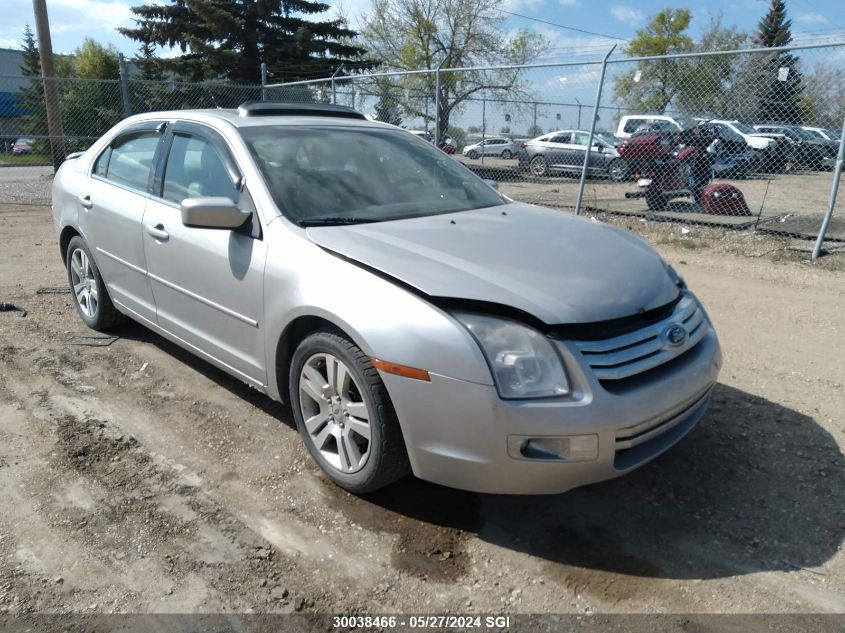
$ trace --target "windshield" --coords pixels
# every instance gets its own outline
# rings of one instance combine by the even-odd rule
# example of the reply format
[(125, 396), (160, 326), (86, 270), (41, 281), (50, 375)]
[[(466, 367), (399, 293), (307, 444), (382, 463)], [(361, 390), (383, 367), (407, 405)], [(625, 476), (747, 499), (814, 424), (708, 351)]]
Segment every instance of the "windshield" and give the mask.
[(732, 122), (731, 125), (738, 131), (743, 134), (757, 134), (759, 130), (757, 130), (750, 125), (746, 123), (740, 122)]
[(240, 130), (265, 177), (276, 204), (290, 220), (301, 224), (373, 222), (454, 212), (500, 205), (505, 200), (486, 183), (442, 151), (404, 131), (373, 128), (368, 129), (267, 126), (244, 128)]
[(807, 129), (803, 130), (807, 132), (815, 139), (820, 140), (828, 140), (828, 139), (821, 131), (817, 130), (805, 130)]
[(831, 140), (841, 140), (841, 131), (842, 130), (838, 131), (831, 129), (826, 129), (825, 131)]
[(618, 140), (615, 136), (609, 133), (603, 132), (596, 132), (595, 135), (596, 137), (611, 147), (615, 147)]
[(795, 128), (788, 128), (797, 136), (803, 140), (817, 140), (817, 137), (811, 132), (797, 127)]
[(681, 129), (688, 129), (697, 126), (700, 122), (700, 121), (690, 117), (686, 116), (678, 116), (674, 117)]

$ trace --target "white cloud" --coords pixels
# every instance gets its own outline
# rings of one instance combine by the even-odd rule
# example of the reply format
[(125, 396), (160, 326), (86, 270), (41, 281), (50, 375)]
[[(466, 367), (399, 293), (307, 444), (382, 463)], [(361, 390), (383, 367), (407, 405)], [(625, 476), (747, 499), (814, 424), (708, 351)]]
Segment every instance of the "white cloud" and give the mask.
[(52, 0), (48, 9), (50, 16), (52, 33), (62, 33), (74, 31), (87, 31), (98, 28), (113, 28), (130, 25), (132, 16), (130, 9), (131, 2), (99, 0)]
[(814, 12), (806, 12), (804, 13), (799, 13), (796, 17), (796, 21), (802, 24), (824, 24), (829, 22), (826, 16), (820, 13)]
[(502, 6), (505, 10), (518, 12), (524, 9), (535, 9), (539, 8), (544, 4), (545, 0), (504, 0)]
[(629, 23), (634, 23), (641, 22), (644, 18), (644, 14), (639, 10), (629, 6), (620, 4), (616, 4), (611, 7), (611, 13), (614, 18), (619, 21)]
[(564, 7), (577, 7), (581, 5), (581, 1), (579, 0), (559, 0), (559, 4)]

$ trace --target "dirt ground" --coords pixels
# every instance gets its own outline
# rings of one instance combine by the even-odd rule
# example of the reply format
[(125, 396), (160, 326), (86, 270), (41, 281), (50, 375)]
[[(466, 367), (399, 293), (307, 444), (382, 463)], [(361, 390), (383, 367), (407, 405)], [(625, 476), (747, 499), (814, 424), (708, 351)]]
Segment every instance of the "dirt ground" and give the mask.
[(739, 256), (665, 241), (657, 245), (703, 299), (721, 336), (726, 363), (710, 411), (696, 430), (669, 453), (625, 478), (550, 497), (506, 497), (465, 493), (407, 479), (376, 495), (360, 498), (344, 493), (321, 477), (300, 443), (288, 411), (139, 326), (124, 326), (113, 345), (73, 345), (75, 335), (88, 335), (74, 311), (69, 294), (36, 292), (66, 284), (48, 208), (0, 206), (0, 300), (22, 305), (29, 313), (0, 312), (0, 587), (0, 613), (59, 612), (287, 612), (572, 613), (845, 612), (845, 328), (844, 273), (795, 262)]

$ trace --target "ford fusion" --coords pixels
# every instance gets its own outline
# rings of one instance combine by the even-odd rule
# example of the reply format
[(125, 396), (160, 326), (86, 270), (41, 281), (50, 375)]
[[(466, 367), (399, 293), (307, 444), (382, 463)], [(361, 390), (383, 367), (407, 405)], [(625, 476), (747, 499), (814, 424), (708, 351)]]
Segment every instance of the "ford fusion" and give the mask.
[(371, 121), (353, 110), (334, 106), (248, 103), (237, 109), (149, 113), (124, 120), (82, 154), (69, 157), (54, 179), (53, 215), (78, 316), (94, 330), (107, 330), (129, 317), (274, 399), (290, 403), (300, 435), (316, 463), (337, 484), (358, 494), (373, 491), (406, 475), (469, 490), (500, 493), (555, 493), (627, 473), (656, 457), (684, 437), (702, 419), (722, 361), (716, 334), (704, 308), (682, 280), (643, 239), (619, 229), (565, 213), (509, 200), (444, 152), (396, 127)]

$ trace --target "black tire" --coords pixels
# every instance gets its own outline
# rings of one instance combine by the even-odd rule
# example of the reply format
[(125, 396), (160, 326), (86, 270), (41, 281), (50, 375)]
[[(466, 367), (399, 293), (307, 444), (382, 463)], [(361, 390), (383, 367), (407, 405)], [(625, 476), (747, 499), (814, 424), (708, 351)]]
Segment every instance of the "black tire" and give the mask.
[(506, 160), (511, 159), (513, 155), (511, 151), (509, 150), (504, 150), (501, 155), (501, 158)]
[(530, 172), (535, 176), (544, 176), (548, 174), (548, 165), (545, 157), (541, 155), (537, 155), (532, 158), (529, 164)]
[(608, 173), (613, 181), (620, 182), (625, 181), (629, 178), (630, 172), (630, 168), (627, 162), (623, 159), (614, 159), (608, 166)]
[(479, 154), (474, 150), (470, 150), (467, 155), (470, 159), (474, 160), (478, 158)]
[[(331, 480), (341, 487), (355, 494), (362, 494), (372, 492), (400, 479), (410, 473), (410, 465), (397, 416), (381, 378), (366, 354), (345, 336), (333, 330), (317, 330), (301, 342), (293, 354), (288, 383), (288, 392), (296, 424), (305, 445), (314, 460)], [(370, 428), (369, 453), (363, 466), (356, 472), (346, 473), (329, 462), (318, 449), (305, 426), (300, 393), (300, 376), (307, 362), (319, 354), (330, 354), (343, 362), (360, 390), (360, 395), (367, 408)]]
[(655, 211), (662, 211), (666, 209), (669, 200), (666, 196), (659, 192), (653, 192), (649, 190), (645, 197), (646, 203), (649, 209)]
[[(71, 294), (74, 304), (81, 319), (89, 328), (99, 331), (106, 331), (124, 322), (125, 318), (113, 305), (104, 282), (88, 247), (83, 238), (75, 235), (70, 241), (65, 256), (66, 267)], [(87, 263), (90, 268), (90, 274), (87, 278), (96, 289), (96, 304), (87, 309), (82, 306), (74, 288), (75, 282), (74, 257), (77, 252), (84, 253)]]

